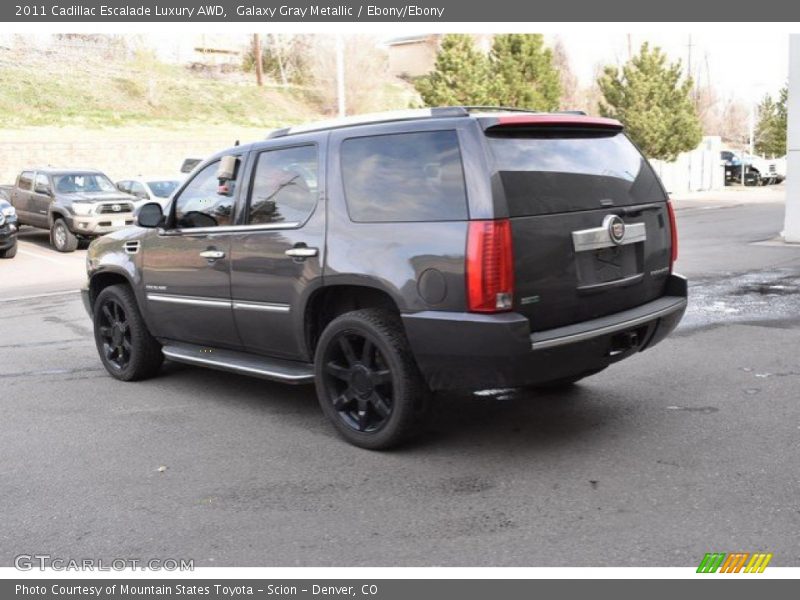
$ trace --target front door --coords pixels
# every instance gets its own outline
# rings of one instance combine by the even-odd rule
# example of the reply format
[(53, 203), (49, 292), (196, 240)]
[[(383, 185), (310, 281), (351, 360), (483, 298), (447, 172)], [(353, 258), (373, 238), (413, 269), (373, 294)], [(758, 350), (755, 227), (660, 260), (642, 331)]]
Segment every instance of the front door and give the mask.
[(30, 198), (30, 202), (31, 210), (34, 214), (38, 224), (44, 227), (48, 227), (48, 214), (50, 205), (53, 199), (53, 193), (51, 184), (48, 176), (44, 173), (37, 172), (35, 176), (34, 185)]
[(156, 337), (217, 347), (238, 348), (240, 344), (233, 319), (230, 291), (230, 227), (233, 222), (234, 199), (239, 185), (229, 186), (230, 191), (220, 194), (217, 176), (218, 162), (213, 162), (196, 174), (176, 196), (172, 214), (168, 217), (166, 229), (157, 230), (143, 240), (143, 271), (148, 321), (152, 332)]
[(247, 351), (291, 359), (303, 359), (303, 301), (311, 290), (321, 283), (325, 220), (321, 149), (317, 139), (293, 139), (292, 145), (265, 149), (251, 158), (252, 167), (249, 179), (248, 199), (242, 230), (233, 237), (231, 282), (234, 318), (244, 346)]

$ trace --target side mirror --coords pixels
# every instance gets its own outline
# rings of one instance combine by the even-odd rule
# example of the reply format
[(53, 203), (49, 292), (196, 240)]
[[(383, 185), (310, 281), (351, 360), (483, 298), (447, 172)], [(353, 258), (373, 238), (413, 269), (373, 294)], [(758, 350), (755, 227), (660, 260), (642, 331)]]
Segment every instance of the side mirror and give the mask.
[(156, 228), (163, 222), (163, 214), (161, 204), (154, 202), (150, 202), (141, 206), (137, 214), (137, 225), (146, 228)]
[(39, 184), (34, 187), (34, 193), (50, 196), (52, 195), (52, 193), (49, 187), (44, 185)]
[(217, 172), (217, 178), (221, 181), (228, 181), (234, 179), (239, 158), (237, 156), (230, 155), (226, 156), (223, 156), (220, 160)]
[(145, 192), (143, 192), (139, 191), (141, 192), (136, 192), (134, 195), (141, 200), (149, 200), (150, 196)]

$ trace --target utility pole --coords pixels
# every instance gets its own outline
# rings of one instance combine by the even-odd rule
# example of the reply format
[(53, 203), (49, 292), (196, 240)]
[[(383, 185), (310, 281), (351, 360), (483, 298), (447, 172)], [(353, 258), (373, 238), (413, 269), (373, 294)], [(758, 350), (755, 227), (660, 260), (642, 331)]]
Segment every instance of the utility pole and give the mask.
[(336, 62), (337, 84), (338, 114), (340, 118), (346, 116), (345, 82), (344, 51), (342, 35), (337, 33), (336, 38)]
[(253, 34), (253, 49), (255, 61), (256, 81), (258, 86), (263, 86), (263, 60), (261, 42), (260, 34)]

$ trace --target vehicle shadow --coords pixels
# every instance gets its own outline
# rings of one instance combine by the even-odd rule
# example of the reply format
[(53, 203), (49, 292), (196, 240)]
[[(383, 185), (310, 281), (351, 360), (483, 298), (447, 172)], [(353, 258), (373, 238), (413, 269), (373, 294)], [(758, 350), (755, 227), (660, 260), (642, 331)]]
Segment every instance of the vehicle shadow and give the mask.
[[(440, 450), (451, 453), (483, 446), (488, 449), (543, 450), (562, 447), (571, 440), (585, 440), (588, 435), (604, 437), (605, 424), (627, 422), (617, 417), (626, 410), (626, 405), (587, 383), (556, 391), (535, 391), (522, 389), (498, 390), (474, 393), (446, 393), (435, 394), (421, 431), (408, 443), (391, 452), (395, 454), (410, 454)], [(162, 376), (174, 379), (176, 386), (189, 392), (195, 398), (252, 411), (255, 418), (265, 417), (287, 419), (287, 425), (322, 432), (334, 443), (343, 443), (320, 411), (313, 385), (294, 386), (218, 371), (169, 362), (165, 364)]]
[(51, 245), (49, 231), (41, 229), (24, 226), (18, 231), (18, 240), (25, 241), (46, 249), (56, 251)]

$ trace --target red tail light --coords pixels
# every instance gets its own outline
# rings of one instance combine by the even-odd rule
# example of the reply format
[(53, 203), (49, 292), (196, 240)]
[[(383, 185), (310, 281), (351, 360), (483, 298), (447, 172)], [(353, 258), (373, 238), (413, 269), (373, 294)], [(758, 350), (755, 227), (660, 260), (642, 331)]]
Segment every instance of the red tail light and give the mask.
[(511, 310), (513, 302), (514, 270), (512, 248), (511, 223), (508, 219), (492, 221), (471, 221), (469, 225), (466, 262), (468, 303), (470, 311), (491, 313)]
[(671, 270), (678, 257), (678, 237), (676, 219), (673, 204), (668, 199), (667, 204), (667, 208), (669, 220), (671, 239), (671, 247), (670, 270)]

